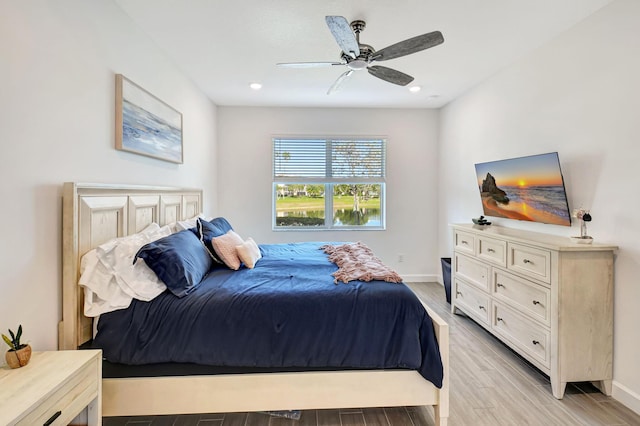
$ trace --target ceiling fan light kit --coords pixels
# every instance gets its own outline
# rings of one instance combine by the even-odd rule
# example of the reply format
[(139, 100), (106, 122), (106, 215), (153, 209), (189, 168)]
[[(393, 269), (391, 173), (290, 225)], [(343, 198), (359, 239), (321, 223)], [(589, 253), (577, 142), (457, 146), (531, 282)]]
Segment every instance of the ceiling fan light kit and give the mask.
[(442, 44), (445, 40), (440, 32), (436, 31), (417, 36), (394, 44), (378, 51), (368, 45), (360, 43), (360, 34), (366, 27), (365, 21), (356, 20), (349, 23), (343, 16), (326, 16), (325, 19), (328, 27), (341, 50), (341, 56), (342, 62), (303, 62), (279, 63), (278, 66), (299, 68), (322, 67), (330, 67), (340, 65), (347, 66), (348, 70), (342, 74), (338, 78), (329, 89), (327, 95), (337, 91), (346, 80), (356, 71), (366, 70), (372, 75), (385, 81), (402, 86), (406, 86), (414, 80), (412, 76), (387, 67), (372, 64), (377, 61), (384, 61), (408, 55)]

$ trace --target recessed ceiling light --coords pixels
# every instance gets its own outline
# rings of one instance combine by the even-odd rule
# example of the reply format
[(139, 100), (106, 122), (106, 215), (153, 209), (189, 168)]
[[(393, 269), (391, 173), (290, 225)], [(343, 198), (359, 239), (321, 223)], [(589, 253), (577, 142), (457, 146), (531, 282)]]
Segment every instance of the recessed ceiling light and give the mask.
[(413, 86), (409, 88), (409, 91), (413, 93), (416, 93), (420, 91), (421, 90), (421, 86)]
[(251, 89), (256, 90), (260, 90), (262, 88), (262, 84), (260, 83), (252, 83), (249, 85)]

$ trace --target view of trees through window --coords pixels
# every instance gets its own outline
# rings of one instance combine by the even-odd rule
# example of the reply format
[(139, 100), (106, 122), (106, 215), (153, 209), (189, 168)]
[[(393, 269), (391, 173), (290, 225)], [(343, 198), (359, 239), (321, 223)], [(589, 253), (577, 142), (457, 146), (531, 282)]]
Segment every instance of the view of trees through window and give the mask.
[(274, 165), (274, 222), (276, 228), (297, 228), (302, 227), (325, 228), (383, 228), (385, 161), (385, 141), (381, 139), (352, 140), (298, 139), (274, 139), (273, 161)]
[(332, 219), (332, 225), (337, 227), (344, 226), (368, 226), (381, 227), (381, 184), (276, 184), (276, 226), (325, 226), (325, 210), (326, 206), (325, 193), (333, 194), (331, 201)]

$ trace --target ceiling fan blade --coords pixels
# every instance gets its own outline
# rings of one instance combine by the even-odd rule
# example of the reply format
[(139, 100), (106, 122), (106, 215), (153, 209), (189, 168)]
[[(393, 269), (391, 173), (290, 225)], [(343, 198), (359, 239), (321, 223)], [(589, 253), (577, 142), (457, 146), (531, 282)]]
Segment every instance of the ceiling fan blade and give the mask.
[(397, 43), (377, 51), (372, 58), (373, 60), (382, 61), (404, 56), (439, 45), (445, 41), (440, 31), (435, 31), (433, 32), (414, 37)]
[(338, 78), (328, 90), (327, 93), (329, 95), (339, 90), (344, 81), (353, 74), (353, 70), (349, 69), (338, 77)]
[(343, 16), (326, 16), (325, 19), (328, 26), (336, 41), (344, 53), (354, 58), (360, 55), (359, 44), (349, 23)]
[(293, 68), (302, 68), (323, 67), (329, 67), (337, 65), (345, 65), (344, 63), (338, 62), (292, 62), (290, 63), (276, 63), (277, 66)]
[(401, 72), (387, 67), (379, 66), (371, 66), (367, 68), (367, 69), (370, 74), (385, 81), (402, 86), (405, 86), (413, 81), (414, 79), (413, 77)]

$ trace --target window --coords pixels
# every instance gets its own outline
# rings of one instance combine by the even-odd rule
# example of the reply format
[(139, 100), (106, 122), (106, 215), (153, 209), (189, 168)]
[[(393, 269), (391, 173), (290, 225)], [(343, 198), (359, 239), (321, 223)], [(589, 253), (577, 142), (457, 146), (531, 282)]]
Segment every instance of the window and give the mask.
[(384, 229), (384, 199), (386, 159), (386, 143), (384, 139), (323, 139), (273, 138), (273, 183), (274, 229)]

